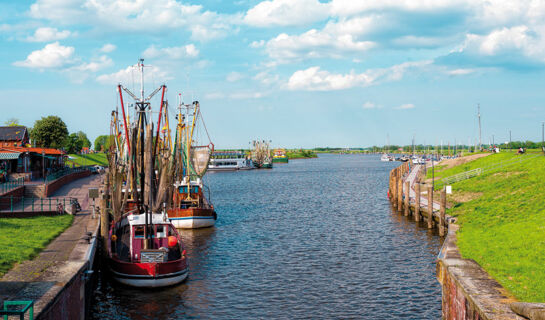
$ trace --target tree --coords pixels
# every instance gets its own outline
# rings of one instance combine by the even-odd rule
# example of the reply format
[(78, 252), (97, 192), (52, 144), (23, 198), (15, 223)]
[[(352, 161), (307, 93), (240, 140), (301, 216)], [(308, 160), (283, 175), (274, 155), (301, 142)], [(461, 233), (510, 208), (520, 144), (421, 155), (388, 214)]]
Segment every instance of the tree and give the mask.
[(71, 154), (76, 153), (80, 153), (82, 148), (83, 143), (77, 133), (72, 133), (65, 139), (64, 143), (64, 147), (66, 152)]
[(37, 147), (54, 148), (61, 148), (68, 136), (68, 131), (66, 125), (60, 117), (54, 116), (49, 116), (47, 117), (43, 117), (35, 122), (34, 126), (31, 132), (31, 139), (35, 142)]
[(91, 147), (91, 143), (89, 139), (87, 137), (85, 133), (81, 131), (78, 131), (76, 134), (78, 138), (81, 142), (82, 146), (82, 148), (89, 148)]
[(109, 149), (110, 145), (110, 136), (108, 135), (99, 135), (95, 140), (94, 145), (95, 151), (103, 151), (103, 152)]
[(7, 126), (20, 126), (19, 121), (19, 119), (15, 118), (11, 118), (4, 122), (6, 123), (3, 123)]

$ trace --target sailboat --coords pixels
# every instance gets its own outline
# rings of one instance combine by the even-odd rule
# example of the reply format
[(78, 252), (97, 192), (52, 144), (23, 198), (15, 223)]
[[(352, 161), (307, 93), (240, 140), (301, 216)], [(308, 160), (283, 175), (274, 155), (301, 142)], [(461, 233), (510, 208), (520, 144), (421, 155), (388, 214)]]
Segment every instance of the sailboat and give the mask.
[[(137, 287), (161, 287), (173, 285), (181, 282), (187, 278), (189, 271), (186, 254), (180, 235), (168, 218), (166, 211), (169, 178), (171, 169), (171, 151), (164, 133), (162, 139), (158, 131), (154, 137), (150, 99), (157, 93), (162, 90), (161, 104), (159, 112), (158, 129), (162, 118), (167, 122), (167, 103), (164, 99), (167, 86), (163, 85), (146, 98), (144, 94), (144, 66), (142, 58), (137, 65), (141, 75), (141, 95), (138, 97), (120, 84), (118, 88), (123, 120), (119, 121), (118, 110), (113, 112), (111, 131), (112, 146), (110, 150), (108, 179), (111, 186), (111, 208), (114, 218), (110, 226), (106, 246), (108, 267), (114, 280), (127, 285)], [(127, 92), (135, 101), (135, 113), (133, 124), (125, 112), (123, 91)]]
[[(214, 146), (209, 137), (200, 110), (200, 103), (196, 100), (191, 104), (183, 104), (180, 99), (176, 139), (174, 152), (180, 159), (176, 174), (176, 180), (174, 184), (173, 207), (167, 211), (170, 220), (176, 228), (185, 229), (201, 228), (213, 226), (218, 218), (213, 205), (209, 202), (210, 196), (210, 190), (203, 182), (203, 177), (208, 168), (210, 157), (214, 150)], [(203, 138), (198, 136), (202, 128), (206, 134), (207, 144), (202, 144)]]

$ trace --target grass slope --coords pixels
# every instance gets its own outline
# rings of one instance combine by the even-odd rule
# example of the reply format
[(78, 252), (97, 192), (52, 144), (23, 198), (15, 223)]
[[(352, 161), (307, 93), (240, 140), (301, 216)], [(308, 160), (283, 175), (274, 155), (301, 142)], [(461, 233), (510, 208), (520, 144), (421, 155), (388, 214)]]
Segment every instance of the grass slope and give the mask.
[(529, 159), (521, 162), (516, 161), (502, 168), (493, 168), (476, 177), (453, 184), (453, 193), (479, 195), (475, 197), (469, 197), (469, 201), (457, 204), (446, 213), (458, 217), (460, 228), (458, 235), (458, 245), (463, 257), (473, 259), (478, 263), (519, 300), (531, 302), (545, 302), (545, 257), (542, 252), (545, 246), (545, 185), (542, 181), (545, 176), (545, 157), (541, 156), (532, 158), (534, 154), (518, 155), (511, 153), (499, 153), (475, 160), (459, 166), (439, 171), (440, 175), (444, 177), (472, 169), (490, 167), (499, 162), (517, 159)]
[(76, 159), (68, 160), (67, 163), (71, 166), (74, 162), (76, 166), (93, 165), (98, 165), (107, 167), (108, 165), (107, 155), (104, 153), (96, 153), (94, 154), (80, 154), (82, 155), (74, 154), (70, 154), (69, 156)]
[(40, 216), (28, 218), (0, 218), (0, 278), (16, 264), (23, 261), (32, 259), (56, 237), (72, 224), (73, 218), (72, 214), (48, 217)]

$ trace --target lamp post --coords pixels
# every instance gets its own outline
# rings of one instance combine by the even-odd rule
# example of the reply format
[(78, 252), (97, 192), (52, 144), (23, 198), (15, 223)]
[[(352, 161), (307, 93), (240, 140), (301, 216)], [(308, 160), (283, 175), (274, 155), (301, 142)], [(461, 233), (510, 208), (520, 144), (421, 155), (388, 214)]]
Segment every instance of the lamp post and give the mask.
[(46, 183), (45, 168), (45, 150), (42, 150), (42, 172), (43, 176), (44, 184)]

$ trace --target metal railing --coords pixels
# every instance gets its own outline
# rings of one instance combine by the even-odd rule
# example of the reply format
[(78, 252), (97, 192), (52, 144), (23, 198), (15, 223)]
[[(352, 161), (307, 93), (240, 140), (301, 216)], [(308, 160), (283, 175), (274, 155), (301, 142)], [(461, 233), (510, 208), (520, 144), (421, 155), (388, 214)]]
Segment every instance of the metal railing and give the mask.
[(464, 172), (451, 176), (444, 178), (441, 180), (443, 184), (450, 184), (454, 183), (474, 177), (479, 175), (482, 174), (483, 170), (482, 168), (479, 168), (475, 169)]
[(62, 169), (46, 175), (46, 181), (49, 182), (53, 181), (66, 175), (73, 174), (71, 173), (81, 172), (89, 170), (89, 168), (87, 167), (79, 167), (71, 168), (67, 167)]
[(58, 211), (59, 213), (63, 213), (77, 200), (76, 198), (66, 197), (39, 198), (35, 197), (18, 197), (9, 196), (5, 197), (0, 197), (0, 206), (6, 208), (0, 211), (17, 212), (47, 212)]
[(20, 178), (13, 180), (2, 183), (0, 183), (0, 195), (13, 190), (19, 187), (24, 185), (25, 179), (23, 178)]
[[(18, 316), (21, 320), (25, 319), (25, 315), (28, 310), (29, 312), (28, 320), (34, 320), (34, 301), (4, 301), (4, 306), (3, 310), (0, 310), (0, 316), (3, 316), (3, 320), (7, 320), (9, 316)], [(10, 308), (10, 306), (22, 306), (22, 309), (16, 310)]]

